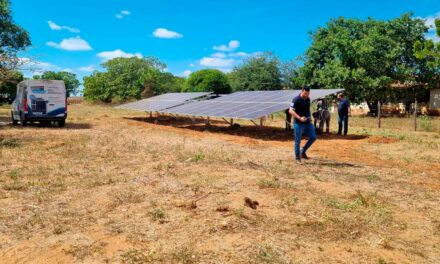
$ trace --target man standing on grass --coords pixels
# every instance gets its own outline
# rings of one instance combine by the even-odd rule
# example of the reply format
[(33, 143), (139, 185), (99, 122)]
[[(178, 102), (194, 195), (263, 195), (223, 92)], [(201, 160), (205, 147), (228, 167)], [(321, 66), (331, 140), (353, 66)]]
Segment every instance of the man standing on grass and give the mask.
[[(310, 87), (306, 86), (302, 88), (301, 93), (297, 96), (293, 98), (289, 112), (293, 116), (294, 120), (294, 139), (295, 143), (294, 145), (296, 162), (300, 163), (302, 159), (308, 159), (306, 152), (311, 146), (317, 138), (315, 132), (313, 125), (311, 124), (310, 101), (309, 94), (310, 96)], [(303, 148), (301, 150), (300, 147), (301, 139), (303, 135), (307, 135), (309, 139)]]
[(348, 119), (351, 114), (351, 110), (350, 103), (347, 99), (344, 98), (343, 94), (338, 94), (338, 126), (339, 124), (338, 131), (338, 135), (342, 135), (342, 128), (344, 125), (344, 135), (346, 136), (348, 132)]

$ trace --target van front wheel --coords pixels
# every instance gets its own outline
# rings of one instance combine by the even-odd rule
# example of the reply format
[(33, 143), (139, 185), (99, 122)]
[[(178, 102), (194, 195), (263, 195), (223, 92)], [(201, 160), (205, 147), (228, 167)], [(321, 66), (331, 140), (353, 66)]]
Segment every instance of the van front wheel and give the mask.
[(59, 128), (60, 126), (60, 128), (65, 126), (65, 120), (60, 120), (57, 122), (58, 126)]

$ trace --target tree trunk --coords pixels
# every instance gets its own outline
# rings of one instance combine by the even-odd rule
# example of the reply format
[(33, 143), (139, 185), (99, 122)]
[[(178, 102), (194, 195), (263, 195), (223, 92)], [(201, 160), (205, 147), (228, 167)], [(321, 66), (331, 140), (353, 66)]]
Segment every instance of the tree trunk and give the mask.
[(153, 91), (151, 83), (146, 83), (144, 87), (144, 89), (141, 93), (141, 95), (140, 93), (141, 98), (148, 98), (153, 96)]
[(377, 112), (378, 108), (377, 110), (378, 101), (370, 101), (368, 100), (366, 101), (369, 108), (369, 115), (373, 116), (377, 116), (378, 110)]

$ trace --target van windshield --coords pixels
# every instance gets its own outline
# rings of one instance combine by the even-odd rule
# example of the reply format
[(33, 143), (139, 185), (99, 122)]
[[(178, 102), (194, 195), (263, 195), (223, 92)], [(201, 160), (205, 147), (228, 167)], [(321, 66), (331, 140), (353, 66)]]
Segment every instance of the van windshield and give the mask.
[(37, 94), (43, 94), (45, 93), (44, 86), (33, 86), (31, 87), (32, 93)]

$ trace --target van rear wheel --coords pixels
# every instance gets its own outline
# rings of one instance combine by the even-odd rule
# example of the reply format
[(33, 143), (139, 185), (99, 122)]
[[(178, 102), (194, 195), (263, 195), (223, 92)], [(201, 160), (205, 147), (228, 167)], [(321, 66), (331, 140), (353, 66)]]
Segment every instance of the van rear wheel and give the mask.
[(17, 125), (18, 123), (18, 121), (14, 119), (13, 113), (11, 110), (11, 120), (13, 125)]
[(20, 120), (21, 125), (23, 126), (27, 126), (27, 122), (28, 123), (23, 114), (22, 113)]
[(57, 120), (58, 127), (62, 128), (63, 127), (65, 126), (65, 120), (59, 120), (58, 122)]

